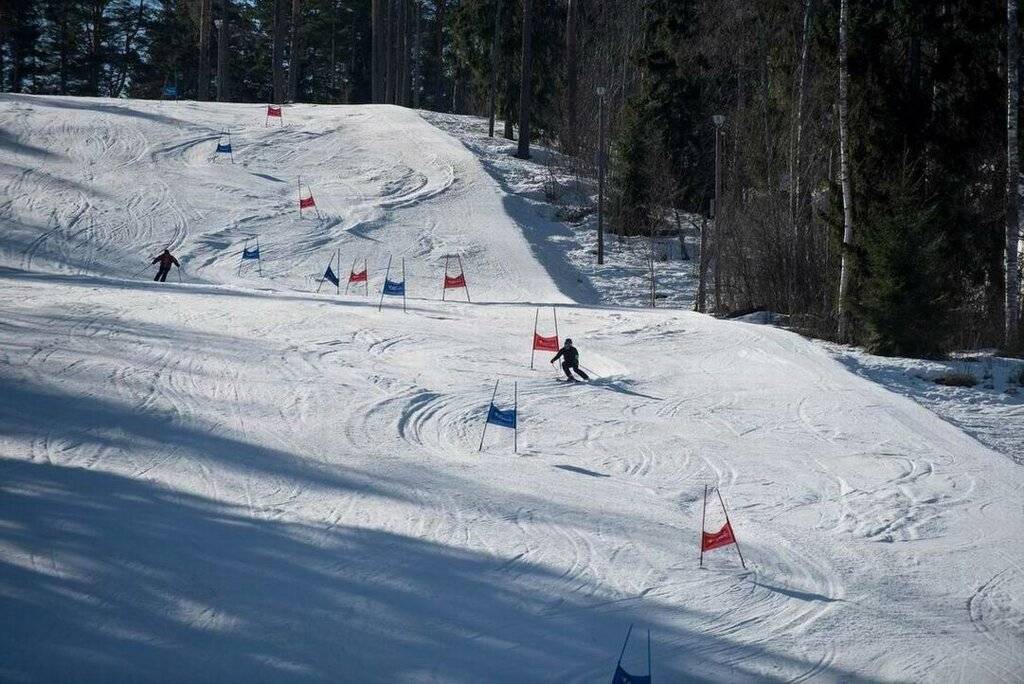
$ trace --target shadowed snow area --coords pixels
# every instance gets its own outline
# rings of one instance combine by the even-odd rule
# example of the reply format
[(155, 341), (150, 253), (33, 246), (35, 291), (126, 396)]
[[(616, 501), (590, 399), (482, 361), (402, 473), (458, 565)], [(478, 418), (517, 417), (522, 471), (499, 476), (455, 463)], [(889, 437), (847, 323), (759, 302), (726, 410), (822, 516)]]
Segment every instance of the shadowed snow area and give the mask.
[[(786, 331), (679, 311), (597, 306), (599, 289), (564, 259), (571, 238), (507, 194), (469, 148), (406, 109), (382, 106), (287, 106), (282, 127), (266, 126), (261, 106), (2, 96), (0, 108), (0, 681), (492, 682), (608, 680), (629, 623), (637, 625), (622, 664), (631, 672), (646, 673), (645, 631), (650, 628), (657, 681), (1019, 681), (1024, 668), (1024, 477), (1020, 468), (915, 403), (853, 373), (817, 345)], [(536, 304), (557, 305), (559, 333), (577, 341), (591, 384), (560, 383), (544, 352), (528, 368)], [(720, 486), (748, 568), (730, 546), (709, 552), (697, 568), (704, 485)], [(344, 271), (366, 256), (371, 271), (370, 295), (312, 291), (335, 249)], [(518, 383), (519, 454), (508, 430), (492, 425), (477, 452), (489, 400), (499, 378), (497, 405), (508, 408)], [(377, 311), (387, 257), (406, 258), (408, 314), (393, 296)], [(184, 282), (153, 283), (144, 258), (169, 243), (181, 260)], [(462, 254), (473, 303), (457, 290), (440, 302), (444, 253)], [(249, 264), (238, 274), (241, 244), (249, 233), (260, 238), (264, 277)], [(311, 187), (323, 219), (297, 215), (298, 176)], [(213, 152), (223, 129), (232, 133), (235, 164)], [(708, 531), (726, 522), (715, 496), (707, 504)], [(553, 334), (550, 308), (540, 313), (541, 333)]]

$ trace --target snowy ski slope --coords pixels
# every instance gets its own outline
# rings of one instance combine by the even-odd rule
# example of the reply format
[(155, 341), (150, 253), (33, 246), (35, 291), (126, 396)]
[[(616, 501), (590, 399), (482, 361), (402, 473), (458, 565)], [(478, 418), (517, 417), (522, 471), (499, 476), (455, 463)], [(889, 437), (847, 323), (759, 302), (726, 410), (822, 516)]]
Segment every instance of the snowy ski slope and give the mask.
[[(646, 630), (651, 629), (655, 681), (850, 681), (1011, 682), (1024, 680), (1024, 477), (1020, 468), (911, 401), (855, 375), (816, 346), (789, 332), (677, 311), (602, 307), (591, 283), (564, 264), (569, 234), (508, 192), (470, 150), (411, 111), (384, 106), (288, 107), (283, 128), (265, 127), (261, 106), (2, 96), (0, 106), (0, 681), (456, 682), (607, 682), (629, 623), (637, 625), (622, 664), (643, 674)], [(536, 304), (559, 305), (559, 332), (574, 338), (597, 380), (586, 386), (558, 382), (543, 353), (531, 372), (529, 344)], [(696, 567), (704, 484), (721, 487), (748, 566), (744, 573), (732, 547), (713, 551)], [(371, 296), (311, 292), (334, 250), (371, 261)], [(483, 417), (496, 379), (502, 405), (518, 382), (521, 431), (515, 456), (508, 431), (491, 426), (483, 453), (477, 453)], [(157, 284), (131, 275), (167, 243), (184, 262), (184, 283)], [(444, 253), (462, 253), (474, 303), (439, 301)], [(377, 299), (388, 254), (407, 260), (409, 312)], [(247, 234), (260, 236), (265, 277), (236, 267)], [(296, 181), (309, 182), (325, 220), (297, 218)], [(221, 130), (231, 129), (236, 163), (211, 158)], [(719, 507), (708, 503), (708, 530), (724, 523)]]

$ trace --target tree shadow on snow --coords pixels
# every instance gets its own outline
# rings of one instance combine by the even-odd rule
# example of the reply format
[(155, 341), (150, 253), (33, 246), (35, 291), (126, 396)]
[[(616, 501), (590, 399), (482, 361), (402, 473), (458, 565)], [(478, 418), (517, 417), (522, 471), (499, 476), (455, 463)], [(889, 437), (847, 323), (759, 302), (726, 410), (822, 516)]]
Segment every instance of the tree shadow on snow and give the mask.
[[(810, 670), (814, 664), (696, 632), (666, 631), (667, 611), (653, 603), (630, 599), (609, 612), (607, 603), (566, 595), (563, 580), (547, 568), (518, 559), (509, 560), (381, 530), (265, 520), (252, 517), (243, 509), (145, 481), (108, 473), (5, 459), (0, 462), (0, 605), (6, 618), (0, 624), (0, 677), (10, 680), (69, 681), (413, 681), (588, 681), (609, 676), (627, 624), (653, 628), (655, 664), (664, 677), (683, 676), (690, 680), (765, 681), (743, 665), (755, 661), (759, 670)], [(634, 645), (624, 664), (642, 672), (643, 652)], [(850, 673), (827, 666), (818, 676), (850, 678)], [(687, 665), (670, 673), (663, 664), (670, 656)]]

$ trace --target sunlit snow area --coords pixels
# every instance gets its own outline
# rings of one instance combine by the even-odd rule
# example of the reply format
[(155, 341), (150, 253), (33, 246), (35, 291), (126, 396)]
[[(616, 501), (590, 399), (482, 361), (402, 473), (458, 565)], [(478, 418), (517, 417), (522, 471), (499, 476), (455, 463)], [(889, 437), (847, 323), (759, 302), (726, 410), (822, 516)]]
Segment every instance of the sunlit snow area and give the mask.
[[(997, 402), (992, 439), (976, 439), (966, 421), (936, 414), (854, 351), (820, 345), (785, 329), (693, 313), (693, 265), (673, 258), (663, 265), (664, 308), (647, 309), (641, 251), (617, 261), (612, 240), (607, 271), (592, 266), (593, 230), (560, 221), (535, 181), (545, 160), (503, 162), (512, 143), (484, 140), (480, 120), (429, 115), (393, 106), (287, 106), (279, 123), (255, 105), (0, 95), (0, 681), (489, 682), (594, 682), (611, 678), (628, 626), (635, 626), (622, 666), (645, 674), (647, 629), (655, 681), (1021, 681), (1024, 674), (1024, 472), (1012, 456), (1024, 431), (1019, 394)], [(540, 351), (530, 369), (533, 321), (552, 334), (556, 308), (559, 336), (573, 338), (593, 381), (570, 385)], [(698, 568), (705, 485), (721, 490), (745, 563), (731, 546), (708, 552)], [(511, 431), (492, 424), (477, 450), (496, 380), (496, 405), (518, 404), (517, 452)], [(442, 290), (446, 256), (460, 255), (469, 290)], [(182, 266), (156, 284), (150, 259), (168, 245)], [(407, 297), (380, 297), (389, 258), (392, 281), (404, 271)], [(350, 267), (366, 260), (370, 282), (344, 291)], [(706, 530), (718, 530), (725, 520), (716, 495), (708, 500)], [(340, 253), (340, 288), (319, 280)], [(244, 243), (257, 237), (261, 259), (239, 261)], [(298, 212), (299, 181), (317, 208)], [(213, 151), (229, 132), (234, 161)]]

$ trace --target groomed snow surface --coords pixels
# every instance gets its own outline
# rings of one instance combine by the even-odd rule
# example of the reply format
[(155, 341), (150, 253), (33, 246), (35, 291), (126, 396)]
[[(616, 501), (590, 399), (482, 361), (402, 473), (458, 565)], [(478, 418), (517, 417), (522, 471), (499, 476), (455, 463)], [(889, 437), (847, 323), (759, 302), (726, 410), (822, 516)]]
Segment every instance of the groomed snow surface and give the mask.
[[(3, 96), (0, 109), (0, 681), (456, 682), (591, 682), (609, 680), (628, 625), (636, 625), (622, 664), (632, 672), (646, 673), (646, 630), (651, 629), (655, 681), (1022, 681), (1024, 677), (1024, 478), (1021, 467), (910, 400), (856, 374), (820, 347), (786, 331), (674, 310), (640, 310), (607, 304), (594, 277), (572, 266), (575, 234), (508, 189), (474, 151), (412, 111), (391, 107), (287, 106), (282, 127), (266, 126), (261, 106)], [(530, 340), (537, 304), (544, 335), (557, 304), (559, 333), (575, 338), (594, 383), (561, 383), (542, 353), (530, 370)], [(720, 486), (746, 561), (744, 572), (733, 547), (711, 551), (697, 568), (704, 485)], [(370, 296), (312, 289), (336, 248), (345, 271), (357, 257), (370, 263)], [(487, 403), (499, 378), (497, 405), (506, 407), (518, 383), (519, 454), (509, 431), (491, 425), (483, 453), (477, 451)], [(462, 254), (473, 303), (439, 300), (445, 253)], [(377, 307), (387, 256), (407, 265), (408, 314), (394, 297)], [(167, 243), (183, 262), (182, 282), (151, 283), (154, 267), (131, 279)], [(245, 236), (259, 235), (264, 277), (237, 261)], [(314, 193), (323, 220), (296, 214), (298, 176)], [(221, 130), (231, 130), (236, 164), (212, 154)], [(716, 498), (709, 500), (707, 530), (725, 522)]]

